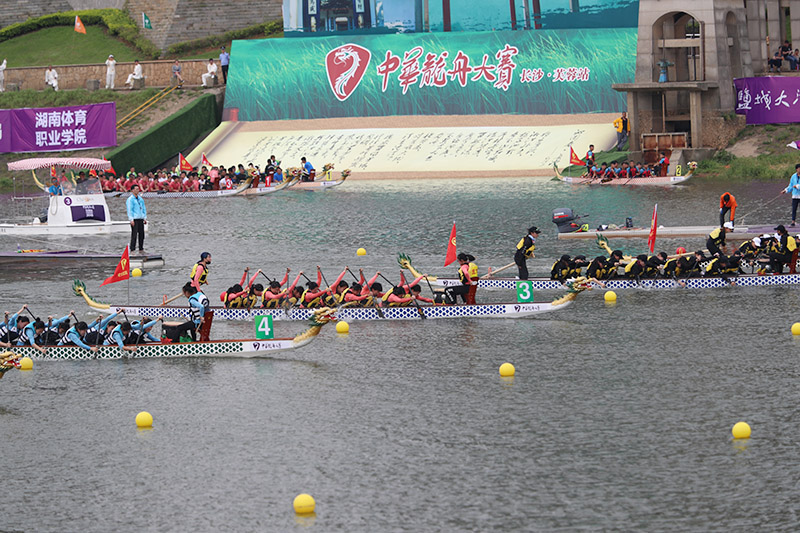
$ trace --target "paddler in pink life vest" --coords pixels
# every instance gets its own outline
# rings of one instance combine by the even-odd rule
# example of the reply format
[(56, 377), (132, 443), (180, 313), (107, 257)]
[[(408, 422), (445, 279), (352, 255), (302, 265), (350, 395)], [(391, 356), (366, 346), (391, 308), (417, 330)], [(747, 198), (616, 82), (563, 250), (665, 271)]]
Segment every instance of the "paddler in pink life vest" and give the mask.
[(337, 301), (341, 304), (350, 304), (351, 306), (364, 305), (372, 305), (373, 297), (371, 288), (381, 273), (379, 271), (367, 282), (362, 269), (360, 269), (360, 278), (347, 287), (345, 282), (340, 282), (337, 288)]
[(221, 294), (220, 298), (226, 308), (250, 308), (254, 307), (263, 290), (263, 286), (259, 284), (253, 284), (260, 272), (263, 272), (259, 269), (252, 277), (248, 283), (247, 278), (249, 271), (249, 267), (245, 269), (240, 283), (233, 286)]

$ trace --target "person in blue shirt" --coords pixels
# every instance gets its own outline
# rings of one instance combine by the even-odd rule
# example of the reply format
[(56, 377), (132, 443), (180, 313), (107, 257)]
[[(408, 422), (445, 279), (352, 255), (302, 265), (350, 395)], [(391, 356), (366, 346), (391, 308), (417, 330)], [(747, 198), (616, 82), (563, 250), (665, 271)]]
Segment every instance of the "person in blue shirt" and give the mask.
[(184, 285), (182, 289), (184, 295), (189, 301), (189, 319), (182, 323), (164, 323), (165, 331), (166, 336), (173, 342), (179, 342), (181, 335), (188, 332), (194, 342), (197, 338), (196, 335), (198, 329), (202, 326), (205, 321), (205, 314), (210, 308), (210, 302), (203, 292), (198, 291), (196, 287), (190, 282)]
[(47, 190), (50, 196), (59, 196), (63, 195), (63, 191), (57, 178), (53, 177), (51, 180), (51, 186)]
[(90, 346), (84, 341), (84, 337), (87, 333), (88, 327), (86, 323), (81, 321), (69, 328), (59, 343), (59, 346), (77, 346), (85, 350), (95, 352), (95, 353), (99, 350), (99, 346)]
[(227, 84), (227, 75), (229, 67), (230, 58), (230, 54), (226, 50), (225, 46), (221, 46), (221, 52), (219, 56), (220, 63), (222, 70), (224, 83)]
[(16, 313), (10, 316), (7, 310), (4, 314), (4, 321), (0, 323), (0, 341), (5, 342), (11, 342), (15, 341), (18, 335), (16, 323), (19, 316), (27, 307), (27, 305), (23, 305), (23, 307)]
[(126, 351), (134, 351), (138, 348), (134, 346), (125, 346), (125, 342), (131, 331), (133, 326), (128, 322), (124, 322), (114, 327), (108, 339), (105, 340), (104, 345), (110, 345), (115, 344), (120, 348)]
[(278, 166), (275, 170), (272, 179), (273, 182), (279, 183), (283, 182), (283, 173), (282, 169)]
[(301, 157), (301, 168), (302, 166), (301, 175), (301, 181), (313, 181), (312, 174), (315, 170), (312, 164), (307, 161), (305, 157)]
[(144, 226), (146, 223), (147, 213), (145, 203), (143, 199), (140, 195), (140, 185), (134, 184), (131, 189), (131, 194), (126, 201), (127, 213), (131, 226), (131, 239), (129, 248), (131, 252), (135, 251), (137, 239), (140, 253), (144, 251), (143, 244), (145, 235)]
[(163, 316), (148, 322), (146, 318), (143, 318), (144, 325), (142, 327), (142, 322), (138, 321), (131, 322), (132, 330), (127, 340), (127, 344), (139, 344), (142, 342), (153, 342), (157, 343), (161, 340), (150, 333), (150, 332), (154, 326), (163, 320)]
[(19, 331), (19, 336), (16, 342), (16, 346), (31, 346), (43, 353), (47, 353), (44, 347), (38, 345), (35, 340), (37, 336), (42, 334), (45, 329), (45, 324), (37, 319), (33, 324), (27, 316), (20, 316), (17, 320), (17, 327)]
[(119, 313), (114, 313), (104, 318), (100, 315), (94, 321), (87, 325), (87, 332), (84, 336), (84, 341), (90, 345), (96, 345), (104, 343), (109, 337), (114, 328), (118, 325), (114, 320)]
[[(54, 321), (52, 316), (49, 317), (44, 330), (36, 339), (37, 344), (44, 345), (57, 345), (63, 334), (59, 334), (63, 324), (69, 324), (70, 313), (67, 315)], [(67, 327), (62, 330), (66, 331)]]
[(791, 176), (789, 186), (781, 192), (781, 194), (790, 193), (792, 194), (792, 210), (790, 226), (796, 226), (796, 217), (798, 206), (800, 203), (800, 163), (795, 165), (795, 173)]

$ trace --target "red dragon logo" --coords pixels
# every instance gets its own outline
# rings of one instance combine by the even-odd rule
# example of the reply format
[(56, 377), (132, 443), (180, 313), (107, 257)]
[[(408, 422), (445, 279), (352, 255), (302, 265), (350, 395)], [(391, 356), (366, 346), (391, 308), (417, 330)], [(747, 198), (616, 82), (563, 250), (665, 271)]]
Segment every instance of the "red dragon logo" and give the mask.
[(339, 101), (344, 101), (351, 96), (360, 83), (371, 59), (371, 52), (365, 48), (354, 44), (348, 43), (331, 50), (326, 56), (326, 67), (329, 83), (334, 94)]

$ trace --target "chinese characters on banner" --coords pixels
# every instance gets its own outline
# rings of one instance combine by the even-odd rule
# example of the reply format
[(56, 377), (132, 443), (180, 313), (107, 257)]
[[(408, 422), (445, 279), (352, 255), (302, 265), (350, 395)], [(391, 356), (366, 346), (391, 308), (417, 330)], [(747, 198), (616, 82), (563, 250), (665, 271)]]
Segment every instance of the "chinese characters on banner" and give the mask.
[[(377, 67), (377, 73), (381, 78), (381, 91), (386, 92), (391, 76), (396, 73), (396, 79), (405, 95), (411, 86), (426, 87), (445, 87), (450, 81), (466, 88), (469, 83), (487, 82), (499, 90), (507, 91), (515, 80), (515, 71), (518, 66), (513, 57), (519, 54), (519, 49), (506, 43), (504, 47), (493, 54), (483, 54), (480, 64), (471, 64), (470, 57), (459, 49), (448, 63), (449, 51), (444, 51), (439, 54), (425, 52), (422, 46), (417, 46), (403, 53), (401, 57), (390, 50), (386, 52), (382, 62)], [(518, 78), (520, 83), (536, 83), (547, 77), (553, 82), (580, 82), (589, 81), (590, 73), (589, 67), (572, 67), (557, 67), (547, 74), (540, 68), (520, 68)]]
[(33, 108), (0, 110), (0, 152), (39, 152), (77, 150), (102, 147), (116, 146), (116, 108), (114, 102), (106, 103), (56, 108)]
[(742, 78), (734, 80), (737, 96), (736, 113), (745, 115), (747, 124), (791, 123), (800, 121), (800, 79), (787, 77), (764, 77), (762, 78)]

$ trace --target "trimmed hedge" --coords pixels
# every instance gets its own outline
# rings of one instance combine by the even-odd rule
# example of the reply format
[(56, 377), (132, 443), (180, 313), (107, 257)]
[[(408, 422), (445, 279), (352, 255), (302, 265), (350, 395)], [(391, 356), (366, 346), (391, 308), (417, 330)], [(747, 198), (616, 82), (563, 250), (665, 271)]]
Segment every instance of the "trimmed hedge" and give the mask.
[(167, 49), (168, 54), (173, 55), (180, 55), (195, 51), (224, 45), (236, 39), (243, 39), (259, 35), (269, 36), (278, 34), (283, 31), (283, 20), (275, 20), (268, 22), (259, 24), (236, 30), (232, 30), (223, 34), (210, 36), (174, 44), (170, 45)]
[(23, 22), (13, 24), (0, 30), (0, 42), (47, 27), (58, 26), (73, 26), (77, 14), (85, 25), (97, 25), (106, 27), (109, 33), (116, 36), (122, 40), (138, 49), (147, 58), (157, 59), (160, 55), (160, 50), (150, 41), (141, 35), (135, 21), (124, 11), (116, 9), (93, 9), (91, 10), (68, 11), (29, 19)]
[(179, 152), (192, 144), (198, 137), (219, 125), (220, 117), (217, 107), (215, 94), (208, 94), (201, 97), (147, 131), (106, 154), (118, 174), (127, 172), (131, 167), (135, 167), (137, 171), (146, 172), (174, 156)]

